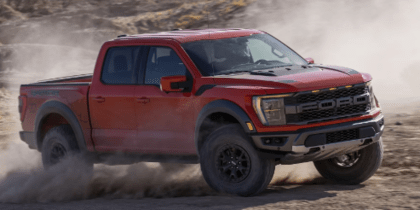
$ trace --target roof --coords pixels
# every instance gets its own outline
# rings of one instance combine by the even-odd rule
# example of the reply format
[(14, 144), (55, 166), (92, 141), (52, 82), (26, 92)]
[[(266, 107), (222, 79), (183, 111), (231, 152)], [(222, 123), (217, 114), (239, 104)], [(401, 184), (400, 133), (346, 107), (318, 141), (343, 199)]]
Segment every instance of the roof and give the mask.
[(265, 32), (253, 29), (245, 29), (232, 28), (228, 29), (194, 29), (178, 30), (163, 32), (155, 33), (151, 33), (132, 35), (124, 36), (117, 39), (147, 39), (154, 38), (169, 39), (173, 39), (183, 43), (202, 40), (210, 40), (227, 38), (244, 36), (248, 36), (252, 34), (260, 34)]

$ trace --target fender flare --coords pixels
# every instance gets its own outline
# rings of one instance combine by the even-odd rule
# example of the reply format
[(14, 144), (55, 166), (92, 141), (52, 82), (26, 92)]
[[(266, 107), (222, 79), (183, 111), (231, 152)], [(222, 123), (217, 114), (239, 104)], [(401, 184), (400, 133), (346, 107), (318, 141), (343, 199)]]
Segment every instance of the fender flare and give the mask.
[[(236, 104), (230, 101), (224, 100), (216, 100), (211, 102), (204, 106), (198, 115), (196, 122), (194, 142), (195, 142), (196, 149), (199, 154), (199, 134), (200, 128), (206, 118), (210, 115), (214, 113), (220, 112), (228, 114), (234, 117), (240, 124), (243, 128), (246, 133), (255, 133), (256, 131), (255, 132), (255, 127), (249, 117), (243, 109)], [(254, 130), (251, 131), (245, 123), (250, 122), (254, 128)]]
[(43, 119), (50, 114), (58, 114), (65, 118), (71, 127), (76, 137), (77, 143), (80, 151), (87, 151), (86, 143), (84, 137), (83, 131), (78, 120), (76, 116), (70, 108), (66, 105), (61, 102), (57, 101), (47, 101), (40, 107), (36, 115), (35, 120), (35, 137), (39, 152), (41, 151), (42, 145), (41, 132), (40, 125)]

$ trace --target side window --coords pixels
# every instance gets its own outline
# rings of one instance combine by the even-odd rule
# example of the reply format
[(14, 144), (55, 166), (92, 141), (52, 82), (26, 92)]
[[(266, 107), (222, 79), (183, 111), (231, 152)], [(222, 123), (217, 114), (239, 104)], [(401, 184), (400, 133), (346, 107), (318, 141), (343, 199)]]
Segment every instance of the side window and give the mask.
[(160, 85), (160, 78), (166, 76), (185, 75), (187, 74), (187, 70), (183, 63), (176, 53), (171, 48), (165, 47), (150, 47), (145, 74), (145, 84)]
[(108, 84), (136, 84), (137, 80), (138, 69), (139, 53), (141, 47), (135, 46), (137, 47), (118, 47), (110, 48), (107, 53), (106, 56), (102, 71), (101, 79), (103, 83)]

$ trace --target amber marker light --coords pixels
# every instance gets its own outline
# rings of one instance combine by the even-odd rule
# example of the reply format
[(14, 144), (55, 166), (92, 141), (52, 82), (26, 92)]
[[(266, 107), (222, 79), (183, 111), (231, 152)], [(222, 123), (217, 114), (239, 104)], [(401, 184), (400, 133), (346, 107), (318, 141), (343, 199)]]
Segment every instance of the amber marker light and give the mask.
[(255, 130), (254, 129), (251, 123), (249, 122), (245, 123), (247, 124), (249, 130), (251, 131)]

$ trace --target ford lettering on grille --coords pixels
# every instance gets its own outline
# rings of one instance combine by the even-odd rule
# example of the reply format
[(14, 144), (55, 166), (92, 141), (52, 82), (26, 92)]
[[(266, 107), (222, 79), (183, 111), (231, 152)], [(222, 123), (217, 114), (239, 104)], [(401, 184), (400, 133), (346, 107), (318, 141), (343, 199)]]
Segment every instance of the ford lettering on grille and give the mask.
[[(365, 104), (369, 103), (369, 93), (366, 93), (361, 95), (350, 97), (344, 97), (336, 99), (325, 100), (317, 102), (311, 102), (298, 105), (295, 109), (297, 113), (301, 113), (307, 111), (312, 111), (328, 109), (332, 109), (336, 107), (339, 108), (341, 107), (354, 105)], [(290, 109), (289, 113), (293, 113), (293, 107), (291, 110), (290, 108), (285, 110), (287, 114)]]

